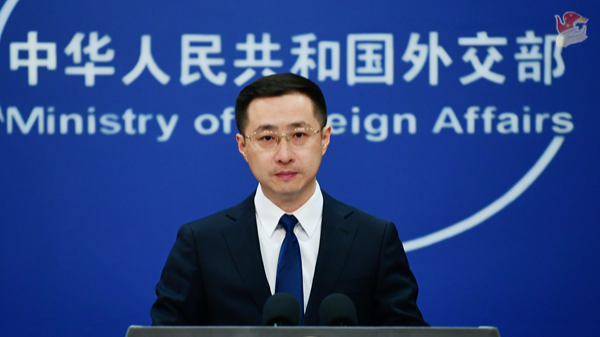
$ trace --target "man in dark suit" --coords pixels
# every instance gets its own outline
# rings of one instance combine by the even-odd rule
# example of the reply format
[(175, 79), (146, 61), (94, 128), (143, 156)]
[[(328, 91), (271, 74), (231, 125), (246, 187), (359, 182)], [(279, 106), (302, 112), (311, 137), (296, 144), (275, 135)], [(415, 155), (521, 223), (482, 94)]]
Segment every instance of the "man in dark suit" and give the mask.
[(288, 292), (298, 299), (303, 325), (319, 325), (319, 307), (324, 298), (333, 293), (346, 294), (356, 306), (359, 325), (388, 325), (427, 326), (416, 304), (418, 289), (394, 224), (343, 204), (321, 191), (316, 177), (322, 158), (330, 144), (331, 126), (326, 125), (327, 116), (325, 101), (320, 88), (310, 80), (291, 74), (281, 74), (261, 78), (242, 90), (236, 101), (236, 123), (240, 133), (236, 136), (239, 152), (244, 156), (259, 184), (256, 192), (238, 205), (181, 227), (156, 289), (158, 297), (151, 310), (153, 325), (261, 325), (264, 302), (275, 292)]

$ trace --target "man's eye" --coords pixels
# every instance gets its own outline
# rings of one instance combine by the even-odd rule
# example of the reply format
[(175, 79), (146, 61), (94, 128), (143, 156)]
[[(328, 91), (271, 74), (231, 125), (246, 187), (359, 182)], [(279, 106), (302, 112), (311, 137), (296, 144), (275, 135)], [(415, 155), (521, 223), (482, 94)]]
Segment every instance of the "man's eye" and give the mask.
[(303, 138), (307, 136), (307, 134), (303, 132), (295, 132), (293, 135), (294, 138)]
[(274, 137), (270, 135), (264, 135), (259, 138), (259, 141), (264, 142), (269, 142), (274, 140)]

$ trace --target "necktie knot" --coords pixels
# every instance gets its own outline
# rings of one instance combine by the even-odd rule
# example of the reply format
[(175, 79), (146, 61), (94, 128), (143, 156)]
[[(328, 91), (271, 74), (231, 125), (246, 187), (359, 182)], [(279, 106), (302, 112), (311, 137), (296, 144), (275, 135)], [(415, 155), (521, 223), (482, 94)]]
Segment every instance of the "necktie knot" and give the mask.
[(288, 214), (284, 214), (281, 218), (279, 222), (279, 223), (286, 231), (286, 233), (293, 233), (293, 230), (295, 226), (298, 222), (294, 215)]

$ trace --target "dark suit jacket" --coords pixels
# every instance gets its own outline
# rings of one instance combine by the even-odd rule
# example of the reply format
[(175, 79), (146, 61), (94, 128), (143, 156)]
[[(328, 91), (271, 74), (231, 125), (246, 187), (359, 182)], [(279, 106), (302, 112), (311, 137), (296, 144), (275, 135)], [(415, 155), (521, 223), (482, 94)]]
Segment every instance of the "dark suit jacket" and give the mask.
[[(153, 325), (262, 325), (262, 308), (271, 294), (265, 274), (259, 245), (254, 204), (254, 193), (239, 205), (196, 221), (181, 226), (175, 243), (169, 255), (156, 290), (158, 297), (151, 310)], [(356, 306), (359, 325), (367, 326), (388, 325), (426, 325), (416, 304), (418, 289), (394, 224), (378, 218), (342, 203), (323, 193), (324, 199), (320, 244), (311, 293), (309, 298), (303, 325), (319, 325), (319, 307), (323, 299), (333, 293), (342, 293), (350, 297)]]

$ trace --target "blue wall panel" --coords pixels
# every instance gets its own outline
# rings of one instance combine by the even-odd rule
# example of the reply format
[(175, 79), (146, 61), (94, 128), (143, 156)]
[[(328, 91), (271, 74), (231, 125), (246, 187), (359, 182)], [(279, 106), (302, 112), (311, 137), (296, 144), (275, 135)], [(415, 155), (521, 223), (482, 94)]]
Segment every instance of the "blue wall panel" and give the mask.
[[(233, 205), (249, 195), (257, 184), (235, 145), (235, 123), (227, 118), (246, 73), (257, 79), (266, 68), (278, 73), (298, 70), (323, 88), (335, 133), (318, 176), (322, 188), (336, 198), (396, 223), (421, 290), (418, 302), (427, 321), (434, 326), (497, 326), (503, 336), (584, 335), (597, 330), (598, 260), (600, 170), (598, 32), (599, 7), (596, 1), (510, 1), (334, 2), (138, 1), (61, 1), (5, 0), (0, 13), (0, 244), (0, 336), (119, 336), (132, 324), (148, 325), (155, 286), (179, 225)], [(590, 20), (578, 27), (587, 30), (588, 39), (561, 49), (556, 47), (556, 14), (560, 16), (571, 10)], [(139, 75), (134, 70), (146, 43), (158, 70), (145, 67)], [(249, 33), (254, 35), (257, 61), (249, 67), (239, 65), (248, 62)], [(412, 133), (406, 120), (399, 134), (393, 119), (410, 115), (417, 124)], [(270, 65), (260, 51), (267, 33), (271, 42)], [(306, 53), (307, 64), (295, 69), (300, 54)], [(443, 229), (469, 227), (447, 236)], [(196, 40), (186, 48), (184, 35)], [(517, 57), (523, 47), (530, 59)], [(467, 76), (473, 73), (484, 76), (471, 81)], [(529, 30), (536, 37), (523, 43)]]

